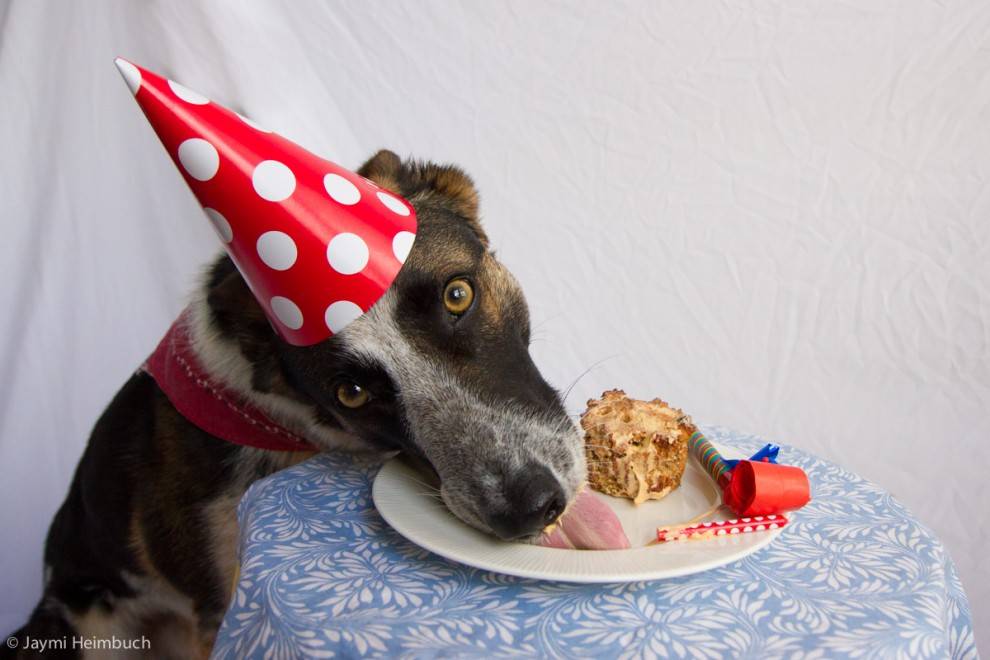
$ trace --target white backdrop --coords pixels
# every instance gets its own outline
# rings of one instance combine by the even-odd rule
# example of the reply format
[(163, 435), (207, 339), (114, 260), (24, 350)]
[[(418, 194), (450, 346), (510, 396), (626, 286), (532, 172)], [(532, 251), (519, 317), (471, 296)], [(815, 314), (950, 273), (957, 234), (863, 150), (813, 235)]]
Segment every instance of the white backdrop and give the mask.
[(97, 414), (156, 342), (180, 307), (198, 269), (217, 247), (212, 231), (112, 65), (116, 53), (172, 77), (345, 165), (355, 166), (378, 147), (464, 165), (480, 186), (486, 224), (501, 257), (521, 279), (538, 325), (536, 360), (553, 382), (565, 387), (588, 366), (606, 359), (578, 383), (568, 403), (574, 412), (605, 387), (620, 386), (640, 397), (662, 396), (704, 423), (718, 423), (807, 448), (884, 485), (940, 534), (961, 571), (984, 639), (990, 622), (988, 485), (990, 418), (990, 5), (979, 2), (929, 2), (497, 3), (125, 2), (0, 1), (0, 169), (2, 346), (0, 352), (1, 629), (19, 624), (39, 594), (42, 539)]

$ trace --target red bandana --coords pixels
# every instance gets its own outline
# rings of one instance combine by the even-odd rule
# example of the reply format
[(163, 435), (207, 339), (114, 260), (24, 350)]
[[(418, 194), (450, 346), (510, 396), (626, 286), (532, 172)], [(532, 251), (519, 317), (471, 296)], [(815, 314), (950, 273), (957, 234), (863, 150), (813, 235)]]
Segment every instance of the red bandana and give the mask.
[(235, 444), (276, 451), (316, 451), (315, 447), (304, 439), (280, 425), (238, 393), (211, 379), (200, 364), (192, 348), (188, 330), (188, 311), (184, 311), (173, 324), (141, 369), (151, 375), (174, 407), (195, 426), (210, 434)]

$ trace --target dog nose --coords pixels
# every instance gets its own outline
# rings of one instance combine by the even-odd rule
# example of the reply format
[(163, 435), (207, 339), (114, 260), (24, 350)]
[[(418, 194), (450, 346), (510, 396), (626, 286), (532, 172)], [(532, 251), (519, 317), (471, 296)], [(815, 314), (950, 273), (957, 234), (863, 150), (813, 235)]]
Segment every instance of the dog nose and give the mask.
[(508, 512), (489, 515), (488, 522), (494, 533), (503, 540), (514, 540), (533, 535), (555, 521), (563, 511), (566, 505), (565, 495), (556, 478), (543, 465), (529, 464), (508, 480), (505, 486), (505, 496), (509, 506)]

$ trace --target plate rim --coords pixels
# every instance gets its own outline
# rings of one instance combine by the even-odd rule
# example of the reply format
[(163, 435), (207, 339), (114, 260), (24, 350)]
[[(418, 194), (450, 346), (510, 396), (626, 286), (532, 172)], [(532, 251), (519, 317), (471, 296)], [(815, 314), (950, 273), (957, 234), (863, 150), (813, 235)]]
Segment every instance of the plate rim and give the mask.
[[(390, 517), (390, 512), (383, 511), (378, 501), (383, 497), (381, 482), (382, 474), (397, 469), (412, 469), (395, 456), (381, 466), (372, 483), (372, 499), (377, 512), (394, 531), (408, 541), (449, 561), (486, 571), (523, 578), (549, 581), (584, 584), (625, 583), (643, 581), (654, 581), (685, 576), (710, 570), (738, 561), (762, 549), (771, 543), (782, 533), (783, 529), (770, 530), (734, 552), (686, 566), (660, 570), (655, 568), (638, 571), (605, 572), (590, 574), (564, 570), (558, 574), (549, 574), (546, 570), (528, 569), (524, 567), (507, 566), (482, 559), (470, 558), (464, 559), (462, 554), (455, 553), (431, 540), (424, 542), (409, 537), (404, 531), (401, 523), (397, 526)], [(533, 553), (540, 554), (566, 552), (594, 553), (596, 557), (622, 557), (624, 561), (656, 550), (655, 544), (627, 549), (599, 550), (580, 550), (551, 548), (533, 545), (515, 544)], [(742, 452), (727, 444), (711, 442), (727, 458), (743, 458)], [(451, 514), (456, 523), (471, 528)]]

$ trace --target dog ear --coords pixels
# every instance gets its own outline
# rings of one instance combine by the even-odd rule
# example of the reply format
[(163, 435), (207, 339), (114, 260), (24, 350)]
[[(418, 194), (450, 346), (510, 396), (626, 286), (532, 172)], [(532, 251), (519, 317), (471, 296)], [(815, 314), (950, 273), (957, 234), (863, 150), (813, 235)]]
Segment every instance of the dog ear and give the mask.
[(357, 171), (358, 174), (373, 181), (378, 185), (401, 195), (399, 187), (399, 174), (402, 168), (401, 160), (398, 155), (388, 149), (381, 149), (361, 166)]
[(284, 381), (274, 348), (275, 334), (268, 319), (238, 270), (228, 256), (224, 255), (209, 270), (206, 285), (208, 290), (206, 301), (211, 317), (213, 327), (223, 339), (236, 342), (242, 353), (252, 366), (252, 385), (256, 390), (264, 392), (280, 391), (285, 389)]
[[(479, 208), (479, 196), (472, 179), (460, 168), (450, 165), (438, 165), (430, 163), (423, 166), (421, 175), (435, 191), (450, 201), (458, 214), (474, 224), (478, 224)], [(483, 242), (487, 243), (487, 237), (483, 237)], [(480, 233), (480, 225), (476, 228)]]
[(411, 161), (403, 162), (394, 152), (383, 149), (370, 158), (358, 171), (360, 175), (370, 179), (380, 186), (405, 197), (415, 204), (419, 198), (425, 197), (430, 202), (446, 208), (460, 217), (468, 224), (487, 250), (489, 243), (488, 238), (481, 226), (479, 219), (479, 195), (471, 178), (457, 166)]

